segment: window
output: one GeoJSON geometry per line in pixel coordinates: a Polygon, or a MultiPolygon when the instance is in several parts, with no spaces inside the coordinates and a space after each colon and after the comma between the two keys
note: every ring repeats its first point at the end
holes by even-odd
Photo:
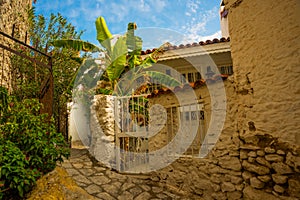
{"type": "Polygon", "coordinates": [[[194,73],[188,73],[188,82],[194,82],[194,73]]]}
{"type": "Polygon", "coordinates": [[[233,67],[231,66],[223,66],[221,67],[220,68],[220,73],[223,74],[228,75],[232,75],[233,73],[233,67]]]}
{"type": "Polygon", "coordinates": [[[181,78],[181,82],[184,83],[188,82],[187,81],[186,78],[186,74],[182,74],[181,78]]]}
{"type": "MultiPolygon", "coordinates": [[[[200,72],[189,72],[191,73],[182,74],[183,77],[187,79],[186,81],[190,82],[194,82],[200,80],[201,80],[202,77],[201,76],[200,72]]],[[[182,77],[182,82],[185,83],[185,80],[184,82],[182,77]]]]}
{"type": "Polygon", "coordinates": [[[191,120],[194,120],[192,121],[197,120],[197,111],[191,111],[191,120]]]}
{"type": "Polygon", "coordinates": [[[195,75],[195,77],[196,81],[201,80],[201,76],[200,72],[196,72],[195,75]]]}

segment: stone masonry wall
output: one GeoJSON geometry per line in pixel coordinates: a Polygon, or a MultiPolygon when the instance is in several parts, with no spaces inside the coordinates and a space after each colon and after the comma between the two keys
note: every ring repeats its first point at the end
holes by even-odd
{"type": "Polygon", "coordinates": [[[300,118],[300,92],[299,63],[300,2],[296,0],[287,1],[231,0],[226,0],[225,5],[229,12],[229,26],[234,73],[234,77],[229,78],[233,85],[226,87],[227,101],[227,113],[225,125],[217,143],[213,149],[205,159],[193,158],[181,158],[167,167],[153,174],[153,179],[163,181],[176,188],[197,194],[205,199],[300,199],[300,146],[299,124],[300,118]]]}
{"type": "MultiPolygon", "coordinates": [[[[293,145],[283,141],[283,140],[264,133],[243,137],[237,132],[238,112],[239,99],[237,99],[235,93],[236,91],[233,77],[229,77],[224,83],[226,89],[227,103],[227,113],[225,123],[221,134],[217,142],[211,152],[204,158],[192,157],[194,158],[181,157],[176,161],[163,169],[152,173],[153,180],[164,182],[171,186],[183,191],[190,192],[206,199],[271,199],[288,198],[293,199],[300,198],[300,191],[296,188],[300,188],[300,150],[299,146],[293,145]]],[[[210,97],[206,87],[202,87],[195,90],[195,93],[203,98],[204,104],[204,112],[210,113],[209,100],[210,97]]],[[[152,104],[158,103],[162,105],[170,105],[175,102],[175,97],[171,98],[172,94],[168,94],[149,99],[152,104]]],[[[155,138],[149,138],[149,143],[156,147],[165,144],[160,140],[166,140],[164,134],[158,133],[155,138]]]]}
{"type": "MultiPolygon", "coordinates": [[[[241,169],[242,168],[239,156],[239,150],[240,142],[238,135],[235,131],[236,125],[236,117],[237,101],[235,97],[235,91],[232,77],[229,77],[224,83],[226,94],[226,103],[227,113],[222,131],[222,132],[210,153],[205,158],[191,157],[181,157],[175,162],[163,169],[153,173],[153,180],[161,181],[166,183],[171,186],[183,191],[190,192],[205,199],[240,199],[242,196],[242,191],[244,187],[241,169]]],[[[207,86],[203,86],[196,89],[195,94],[204,105],[205,119],[205,131],[207,131],[210,123],[212,109],[210,95],[215,95],[209,93],[207,86]]],[[[175,100],[175,96],[171,94],[166,95],[162,95],[155,98],[151,99],[150,103],[156,103],[167,106],[172,104],[175,100]]]]}
{"type": "MultiPolygon", "coordinates": [[[[19,1],[11,0],[0,0],[0,31],[1,31],[9,35],[13,34],[12,33],[13,25],[15,25],[14,33],[14,37],[20,40],[25,41],[25,37],[27,29],[27,12],[28,8],[30,8],[32,4],[32,0],[17,0],[19,1]]],[[[1,47],[0,49],[0,84],[10,89],[11,89],[11,82],[10,61],[10,57],[9,59],[10,54],[8,51],[4,51],[1,47]]],[[[0,44],[12,47],[13,43],[6,39],[0,34],[0,44]]]]}
{"type": "Polygon", "coordinates": [[[225,6],[229,11],[229,28],[231,39],[231,48],[234,70],[234,75],[239,103],[238,113],[239,117],[238,126],[238,130],[241,135],[252,135],[258,133],[265,133],[282,139],[292,144],[300,145],[299,123],[300,119],[300,69],[299,65],[300,61],[299,53],[300,49],[300,45],[299,41],[300,37],[300,4],[299,0],[280,1],[267,0],[263,1],[257,0],[225,0],[225,6]],[[254,131],[249,131],[249,122],[254,129],[254,131]]]}
{"type": "MultiPolygon", "coordinates": [[[[162,94],[156,97],[150,99],[150,127],[151,135],[153,135],[149,141],[149,152],[159,149],[168,144],[174,137],[179,131],[180,125],[179,126],[180,121],[178,107],[180,106],[177,97],[181,98],[182,104],[188,104],[189,102],[194,103],[189,95],[186,95],[184,90],[176,92],[177,96],[176,96],[174,92],[170,92],[166,94],[162,94]],[[169,134],[172,133],[172,135],[169,134]]],[[[194,91],[197,98],[203,102],[204,108],[205,120],[205,124],[209,124],[209,120],[211,116],[210,96],[207,87],[202,87],[194,91]]],[[[205,133],[207,130],[207,126],[205,126],[205,133]]]]}
{"type": "Polygon", "coordinates": [[[258,147],[256,159],[254,152],[249,150],[240,152],[243,169],[249,171],[253,174],[255,167],[263,165],[269,169],[268,178],[263,180],[259,177],[246,179],[247,186],[250,180],[250,187],[246,187],[244,191],[244,196],[254,200],[259,193],[263,195],[262,191],[278,195],[284,195],[300,198],[299,190],[300,182],[299,168],[300,128],[300,80],[299,55],[300,45],[299,41],[300,23],[300,2],[296,0],[285,1],[233,0],[225,0],[225,6],[229,11],[229,30],[231,38],[231,48],[234,70],[234,79],[237,97],[239,100],[237,114],[238,112],[237,131],[243,144],[249,144],[254,147],[258,147]],[[260,150],[265,149],[265,156],[260,150]],[[246,152],[248,156],[248,162],[245,158],[246,152]],[[271,175],[272,180],[268,181],[271,175]]]}
{"type": "Polygon", "coordinates": [[[109,166],[113,165],[115,158],[114,144],[115,140],[115,130],[114,126],[115,122],[114,113],[114,97],[107,95],[95,95],[91,107],[90,123],[91,137],[90,153],[98,160],[109,166]]]}

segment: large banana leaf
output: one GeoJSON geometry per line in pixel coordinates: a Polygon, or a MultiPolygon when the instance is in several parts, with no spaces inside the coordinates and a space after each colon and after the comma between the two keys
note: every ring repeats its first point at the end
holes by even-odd
{"type": "Polygon", "coordinates": [[[126,63],[127,48],[126,43],[126,38],[124,37],[119,37],[113,48],[113,50],[111,54],[111,63],[107,69],[107,73],[109,80],[113,82],[119,78],[125,67],[126,63]]]}
{"type": "Polygon", "coordinates": [[[107,26],[104,18],[102,17],[98,17],[95,22],[97,33],[97,39],[102,46],[110,53],[111,51],[111,43],[112,35],[109,30],[107,26]]]}
{"type": "Polygon", "coordinates": [[[132,89],[138,89],[135,87],[145,84],[149,83],[151,84],[152,83],[146,80],[150,80],[150,78],[156,82],[164,86],[169,88],[170,87],[182,86],[182,83],[178,80],[169,75],[166,74],[161,72],[155,71],[141,71],[143,72],[138,72],[138,74],[127,75],[125,78],[120,80],[117,84],[116,89],[117,87],[117,92],[115,92],[119,95],[124,95],[124,96],[133,94],[132,93],[132,89]],[[138,82],[140,83],[135,82],[140,78],[145,78],[142,80],[146,81],[143,83],[138,82]]]}
{"type": "Polygon", "coordinates": [[[155,71],[145,71],[144,73],[143,71],[143,76],[145,76],[149,77],[156,82],[166,87],[174,87],[182,85],[182,83],[176,79],[171,76],[161,72],[155,71]]]}
{"type": "Polygon", "coordinates": [[[129,23],[126,35],[126,42],[128,50],[129,55],[139,55],[141,54],[142,46],[142,39],[140,37],[136,36],[135,37],[134,31],[135,31],[137,27],[135,23],[129,23]]]}
{"type": "Polygon", "coordinates": [[[129,23],[126,35],[126,43],[128,51],[128,65],[130,69],[135,68],[133,67],[138,66],[141,64],[141,60],[142,60],[140,56],[142,48],[142,39],[134,34],[134,32],[137,27],[135,23],[129,23]]]}
{"type": "Polygon", "coordinates": [[[98,52],[103,51],[102,49],[95,45],[91,43],[80,40],[70,39],[63,39],[61,40],[55,40],[50,42],[53,46],[67,48],[71,48],[77,51],[95,52],[98,52]]]}

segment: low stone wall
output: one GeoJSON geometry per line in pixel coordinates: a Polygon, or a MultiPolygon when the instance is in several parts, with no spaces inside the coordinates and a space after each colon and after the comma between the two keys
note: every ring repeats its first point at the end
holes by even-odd
{"type": "Polygon", "coordinates": [[[108,166],[114,165],[115,157],[115,153],[114,148],[115,144],[114,117],[114,97],[107,95],[95,95],[93,101],[92,101],[90,121],[91,137],[91,143],[89,151],[95,158],[108,166]]]}
{"type": "Polygon", "coordinates": [[[181,190],[193,193],[206,199],[259,199],[296,199],[300,198],[300,148],[287,143],[279,142],[279,140],[268,135],[258,135],[249,140],[239,140],[240,146],[234,145],[234,139],[231,146],[221,145],[223,142],[219,141],[213,150],[205,159],[183,157],[162,170],[153,173],[153,180],[161,181],[166,183],[181,190]]]}
{"type": "Polygon", "coordinates": [[[277,197],[280,196],[288,196],[298,198],[300,198],[300,148],[281,141],[269,135],[257,135],[252,137],[250,141],[247,141],[247,138],[241,138],[244,145],[241,146],[240,153],[240,159],[243,171],[242,175],[245,185],[244,195],[247,197],[251,197],[253,189],[257,189],[273,195],[277,197]]]}

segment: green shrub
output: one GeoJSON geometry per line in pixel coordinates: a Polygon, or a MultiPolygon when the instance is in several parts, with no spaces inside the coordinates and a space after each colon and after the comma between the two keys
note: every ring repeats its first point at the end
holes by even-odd
{"type": "Polygon", "coordinates": [[[14,193],[16,193],[21,197],[34,186],[36,179],[42,175],[51,171],[55,168],[57,161],[63,161],[63,157],[69,157],[69,146],[66,142],[62,134],[57,133],[52,121],[49,121],[46,114],[40,114],[41,103],[34,99],[26,99],[18,102],[12,97],[7,95],[3,89],[0,89],[0,101],[6,101],[5,107],[3,103],[0,112],[0,197],[9,196],[14,193]]]}

